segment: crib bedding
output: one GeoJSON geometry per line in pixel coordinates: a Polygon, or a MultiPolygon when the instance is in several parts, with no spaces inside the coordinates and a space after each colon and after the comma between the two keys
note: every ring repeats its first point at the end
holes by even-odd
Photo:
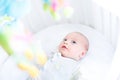
{"type": "Polygon", "coordinates": [[[43,48],[47,55],[50,56],[52,52],[54,52],[57,48],[57,47],[61,40],[63,40],[64,36],[68,33],[70,32],[77,31],[82,33],[88,38],[90,45],[90,47],[86,56],[81,62],[80,64],[80,68],[79,70],[82,75],[81,77],[85,79],[86,80],[105,80],[105,78],[107,74],[109,71],[111,64],[114,53],[114,49],[108,40],[100,33],[94,29],[93,29],[88,26],[87,26],[80,24],[59,24],[61,25],[56,25],[50,26],[47,28],[43,30],[42,30],[35,35],[36,39],[36,40],[40,40],[43,48]]]}
{"type": "MultiPolygon", "coordinates": [[[[104,36],[94,29],[93,29],[88,26],[87,26],[80,24],[60,24],[62,25],[57,25],[49,26],[46,28],[40,31],[34,35],[35,39],[35,42],[38,43],[40,42],[43,49],[49,57],[51,56],[52,52],[56,50],[58,45],[65,35],[70,32],[77,31],[82,33],[88,38],[90,45],[89,51],[88,52],[86,56],[80,63],[80,68],[79,70],[82,75],[79,77],[81,77],[86,80],[105,80],[105,78],[107,74],[109,71],[110,65],[111,67],[112,58],[114,54],[114,49],[110,43],[104,37],[104,36]]],[[[0,70],[0,80],[26,80],[28,76],[28,74],[23,71],[22,71],[19,69],[17,67],[14,62],[10,57],[6,62],[5,62],[0,70]]]]}

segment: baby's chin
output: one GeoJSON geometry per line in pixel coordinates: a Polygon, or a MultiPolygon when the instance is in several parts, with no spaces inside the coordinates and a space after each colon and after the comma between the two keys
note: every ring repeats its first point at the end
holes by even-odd
{"type": "Polygon", "coordinates": [[[65,52],[60,52],[62,57],[68,57],[63,53],[65,52]]]}
{"type": "Polygon", "coordinates": [[[61,54],[62,57],[65,57],[65,55],[61,54]]]}

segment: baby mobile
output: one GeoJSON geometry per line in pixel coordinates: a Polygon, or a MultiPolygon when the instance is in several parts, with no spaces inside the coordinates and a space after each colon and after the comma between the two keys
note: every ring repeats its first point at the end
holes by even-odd
{"type": "MultiPolygon", "coordinates": [[[[37,64],[41,66],[43,66],[47,60],[47,58],[44,52],[41,48],[41,46],[36,46],[38,45],[34,43],[34,40],[30,31],[24,27],[23,23],[19,19],[30,12],[30,0],[0,0],[0,46],[2,46],[2,47],[10,57],[14,58],[13,59],[16,63],[18,67],[24,71],[26,71],[31,77],[36,78],[40,73],[40,72],[35,64],[33,64],[33,60],[37,64]]],[[[0,54],[2,54],[1,52],[0,54]]]]}
{"type": "MultiPolygon", "coordinates": [[[[31,7],[31,3],[30,0],[0,0],[0,46],[2,46],[2,47],[10,57],[12,57],[14,61],[15,61],[17,66],[24,71],[26,71],[32,78],[36,78],[41,73],[36,65],[42,66],[46,63],[47,59],[47,58],[45,54],[40,45],[42,44],[36,44],[32,35],[30,31],[24,27],[24,25],[20,20],[20,18],[26,15],[30,12],[31,7]]],[[[55,20],[60,20],[61,17],[60,12],[62,12],[63,13],[65,17],[70,18],[73,13],[73,8],[67,3],[63,0],[43,0],[43,7],[45,11],[48,11],[55,20]]]]}
{"type": "Polygon", "coordinates": [[[71,17],[73,13],[73,8],[68,4],[70,3],[66,2],[66,0],[43,0],[43,7],[44,11],[48,11],[55,20],[60,20],[62,15],[60,15],[60,13],[63,14],[64,17],[69,18],[71,17]]]}

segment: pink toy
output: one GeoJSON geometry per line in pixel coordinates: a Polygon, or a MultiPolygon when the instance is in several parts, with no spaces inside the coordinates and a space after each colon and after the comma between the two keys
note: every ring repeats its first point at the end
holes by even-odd
{"type": "Polygon", "coordinates": [[[73,9],[72,6],[71,8],[69,4],[62,0],[44,0],[43,2],[43,6],[44,10],[49,12],[55,20],[60,20],[61,16],[60,15],[61,10],[63,14],[66,18],[67,18],[71,17],[73,13],[73,9]]]}

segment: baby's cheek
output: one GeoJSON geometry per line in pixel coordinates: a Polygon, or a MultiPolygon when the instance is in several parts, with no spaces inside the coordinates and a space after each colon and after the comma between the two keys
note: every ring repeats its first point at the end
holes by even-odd
{"type": "Polygon", "coordinates": [[[61,49],[61,45],[59,45],[58,48],[59,52],[61,49]]]}

